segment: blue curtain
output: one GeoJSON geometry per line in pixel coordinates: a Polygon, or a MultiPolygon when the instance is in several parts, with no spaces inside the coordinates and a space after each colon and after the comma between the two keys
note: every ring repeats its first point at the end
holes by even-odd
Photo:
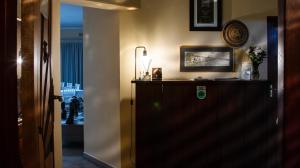
{"type": "Polygon", "coordinates": [[[61,81],[67,83],[73,83],[73,85],[76,83],[80,84],[80,88],[83,89],[83,44],[82,40],[61,40],[61,81]]]}

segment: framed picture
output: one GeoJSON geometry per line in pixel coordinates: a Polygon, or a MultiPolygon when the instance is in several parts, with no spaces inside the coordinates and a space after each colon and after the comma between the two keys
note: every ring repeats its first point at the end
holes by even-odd
{"type": "Polygon", "coordinates": [[[152,80],[162,80],[162,68],[152,68],[152,80]]]}
{"type": "Polygon", "coordinates": [[[190,31],[221,31],[222,29],[222,0],[190,0],[190,31]]]}
{"type": "Polygon", "coordinates": [[[234,66],[233,49],[229,47],[212,47],[192,46],[182,46],[180,49],[180,71],[183,72],[233,72],[234,70],[234,66]]]}

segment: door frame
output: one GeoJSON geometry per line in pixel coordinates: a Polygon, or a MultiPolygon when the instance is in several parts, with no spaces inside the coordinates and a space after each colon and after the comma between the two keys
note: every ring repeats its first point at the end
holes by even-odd
{"type": "Polygon", "coordinates": [[[284,133],[283,135],[284,129],[284,79],[284,64],[285,44],[285,32],[284,30],[286,25],[285,24],[285,8],[286,0],[278,0],[277,7],[278,5],[278,63],[278,76],[277,97],[278,95],[277,104],[278,112],[279,124],[280,134],[281,146],[280,150],[281,162],[281,167],[285,168],[284,165],[285,160],[284,160],[283,156],[284,146],[285,145],[283,140],[284,138],[284,133]]]}
{"type": "MultiPolygon", "coordinates": [[[[61,61],[60,50],[61,52],[60,43],[60,10],[61,0],[52,0],[52,57],[53,65],[52,63],[53,69],[53,77],[54,91],[54,95],[61,95],[60,87],[61,79],[61,61]]],[[[62,138],[61,117],[61,109],[60,102],[56,101],[55,100],[54,115],[54,164],[55,168],[61,168],[63,163],[62,158],[62,138]]]]}

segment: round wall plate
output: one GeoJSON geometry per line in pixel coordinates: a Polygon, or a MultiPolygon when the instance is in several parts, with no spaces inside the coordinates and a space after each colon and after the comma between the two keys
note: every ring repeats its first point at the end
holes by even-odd
{"type": "Polygon", "coordinates": [[[230,21],[224,26],[223,31],[223,37],[227,44],[232,47],[235,48],[237,48],[243,46],[248,40],[249,36],[249,32],[247,26],[242,22],[238,20],[234,20],[230,21]]]}

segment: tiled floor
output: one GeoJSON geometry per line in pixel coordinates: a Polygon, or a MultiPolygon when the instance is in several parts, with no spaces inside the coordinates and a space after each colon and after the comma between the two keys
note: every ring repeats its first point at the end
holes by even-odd
{"type": "Polygon", "coordinates": [[[101,168],[90,162],[83,157],[82,156],[82,152],[84,152],[80,149],[72,148],[63,148],[63,168],[101,168]]]}

